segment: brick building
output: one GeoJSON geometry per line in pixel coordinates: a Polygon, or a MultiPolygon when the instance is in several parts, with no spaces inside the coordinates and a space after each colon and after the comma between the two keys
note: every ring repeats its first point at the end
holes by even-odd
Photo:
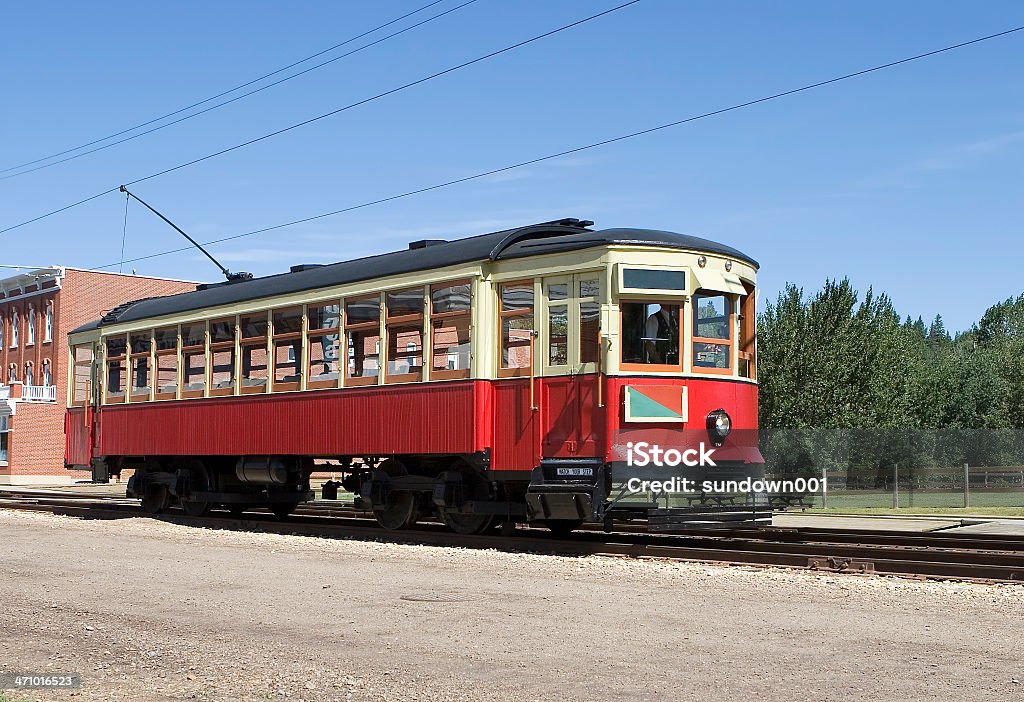
{"type": "Polygon", "coordinates": [[[139,298],[168,295],[195,289],[195,283],[156,278],[89,271],[58,266],[24,270],[16,275],[0,279],[0,443],[0,484],[52,484],[67,483],[82,476],[69,473],[64,468],[64,415],[66,406],[68,367],[67,332],[102,315],[117,305],[139,298]]]}

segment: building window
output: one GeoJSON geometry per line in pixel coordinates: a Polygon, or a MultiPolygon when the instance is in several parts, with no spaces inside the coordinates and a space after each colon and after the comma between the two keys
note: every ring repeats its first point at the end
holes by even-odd
{"type": "Polygon", "coordinates": [[[348,354],[345,381],[345,385],[370,385],[376,383],[379,372],[380,338],[380,295],[345,300],[345,329],[348,354]]]}
{"type": "Polygon", "coordinates": [[[501,348],[501,360],[499,374],[505,376],[528,374],[533,361],[534,311],[534,289],[532,280],[502,284],[499,289],[501,348]]]}
{"type": "Polygon", "coordinates": [[[732,335],[731,300],[727,295],[718,293],[698,293],[693,296],[692,304],[693,322],[693,367],[695,371],[714,372],[729,372],[731,358],[731,341],[732,335]]]}
{"type": "Polygon", "coordinates": [[[301,307],[273,311],[273,329],[274,391],[291,391],[300,389],[303,311],[301,307]]]}
{"type": "Polygon", "coordinates": [[[47,301],[45,309],[44,332],[44,342],[52,342],[53,324],[53,301],[47,301]]]}
{"type": "Polygon", "coordinates": [[[27,331],[27,345],[33,345],[35,342],[35,324],[36,318],[34,306],[29,306],[27,321],[28,322],[27,331]]]}
{"type": "Polygon", "coordinates": [[[8,382],[13,383],[18,381],[18,372],[16,363],[11,363],[8,370],[8,382]]]}
{"type": "Polygon", "coordinates": [[[470,341],[471,329],[471,284],[469,281],[431,286],[431,336],[432,352],[431,379],[447,379],[466,378],[470,377],[471,351],[470,341]]]}
{"type": "Polygon", "coordinates": [[[387,331],[388,346],[386,382],[392,383],[422,381],[423,348],[424,288],[419,287],[386,293],[387,331]]]}
{"type": "Polygon", "coordinates": [[[42,363],[42,374],[41,379],[43,387],[48,387],[53,386],[50,359],[44,359],[42,363]]]}
{"type": "Polygon", "coordinates": [[[15,348],[18,347],[19,339],[19,316],[16,310],[12,312],[11,319],[11,348],[15,348]]]}
{"type": "Polygon", "coordinates": [[[207,379],[206,334],[206,322],[185,325],[181,326],[182,363],[182,390],[181,394],[182,398],[202,397],[205,391],[207,379]]]}
{"type": "Polygon", "coordinates": [[[24,383],[26,386],[30,386],[34,385],[34,370],[33,363],[30,361],[25,363],[25,378],[24,383]]]}
{"type": "Polygon", "coordinates": [[[0,464],[6,465],[8,463],[9,447],[9,415],[0,416],[0,464]]]}
{"type": "Polygon", "coordinates": [[[340,360],[340,305],[337,301],[307,305],[307,316],[308,372],[307,389],[338,388],[340,360]]]}
{"type": "Polygon", "coordinates": [[[676,304],[637,302],[622,302],[620,306],[621,312],[621,345],[622,351],[621,362],[624,367],[633,366],[641,366],[645,370],[659,369],[677,371],[681,370],[680,341],[680,306],[676,304]]]}

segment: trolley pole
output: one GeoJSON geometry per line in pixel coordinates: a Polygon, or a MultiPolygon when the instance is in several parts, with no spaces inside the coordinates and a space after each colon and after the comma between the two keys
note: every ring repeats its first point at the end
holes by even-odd
{"type": "Polygon", "coordinates": [[[970,507],[969,492],[969,464],[965,462],[963,465],[964,475],[964,484],[963,491],[964,507],[965,509],[970,507]]]}
{"type": "Polygon", "coordinates": [[[893,472],[893,509],[898,509],[899,505],[898,468],[898,463],[894,463],[893,472]]]}

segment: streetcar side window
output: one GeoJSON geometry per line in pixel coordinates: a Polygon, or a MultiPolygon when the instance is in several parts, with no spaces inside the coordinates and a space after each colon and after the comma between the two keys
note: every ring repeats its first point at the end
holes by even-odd
{"type": "Polygon", "coordinates": [[[234,395],[235,379],[235,320],[232,316],[228,318],[210,321],[209,326],[210,345],[209,343],[210,383],[209,394],[215,396],[234,395]]]}
{"type": "Polygon", "coordinates": [[[739,335],[738,344],[739,354],[738,370],[741,377],[756,379],[756,319],[755,296],[753,290],[749,285],[744,285],[748,293],[740,298],[739,311],[739,335]]]}
{"type": "Polygon", "coordinates": [[[414,382],[422,380],[423,361],[424,287],[386,292],[387,373],[385,379],[389,383],[414,382]]]}
{"type": "Polygon", "coordinates": [[[499,286],[500,348],[501,353],[499,375],[511,376],[528,374],[533,362],[533,355],[535,327],[535,306],[534,285],[532,280],[528,280],[503,284],[499,286]]]}
{"type": "Polygon", "coordinates": [[[457,379],[470,377],[471,365],[471,282],[462,281],[431,286],[431,328],[432,362],[430,374],[431,379],[457,379]]]}
{"type": "Polygon", "coordinates": [[[92,378],[93,348],[91,344],[81,344],[73,347],[72,355],[73,369],[71,404],[76,405],[85,405],[89,404],[92,378]]]}
{"type": "Polygon", "coordinates": [[[242,394],[257,393],[265,391],[268,383],[269,369],[269,363],[267,346],[268,324],[268,312],[263,312],[239,316],[240,350],[240,367],[241,389],[242,394]]]}
{"type": "Polygon", "coordinates": [[[185,398],[202,397],[206,388],[207,370],[206,341],[206,322],[181,325],[182,362],[182,386],[181,397],[185,398]]]}
{"type": "Polygon", "coordinates": [[[677,371],[681,370],[680,337],[680,318],[681,308],[679,304],[639,302],[622,302],[620,306],[621,316],[620,338],[621,342],[621,365],[626,368],[632,366],[648,370],[656,368],[677,371]]]}
{"type": "Polygon", "coordinates": [[[168,327],[155,330],[154,334],[155,346],[155,366],[154,370],[156,387],[155,394],[156,399],[174,399],[177,393],[178,373],[178,327],[168,327]]]}
{"type": "Polygon", "coordinates": [[[340,339],[339,333],[340,319],[340,303],[332,302],[313,304],[307,306],[308,332],[308,371],[307,388],[314,389],[339,387],[340,339]]]}
{"type": "Polygon", "coordinates": [[[131,394],[130,401],[145,401],[149,399],[150,389],[150,370],[151,332],[147,331],[129,334],[131,355],[130,359],[131,375],[131,394]]]}
{"type": "Polygon", "coordinates": [[[118,336],[106,338],[106,380],[105,401],[109,403],[120,402],[124,401],[127,382],[127,336],[118,336]]]}
{"type": "Polygon", "coordinates": [[[380,334],[380,323],[381,303],[380,295],[349,299],[345,301],[345,330],[347,354],[345,386],[369,385],[376,384],[379,373],[379,362],[381,341],[380,334]]]}
{"type": "Polygon", "coordinates": [[[272,356],[274,366],[273,391],[289,391],[299,389],[302,363],[302,328],[303,312],[301,307],[273,311],[273,352],[272,356]]]}
{"type": "Polygon", "coordinates": [[[712,372],[728,372],[731,366],[732,316],[732,301],[727,294],[711,292],[703,293],[697,292],[692,299],[693,339],[693,367],[695,371],[712,372]]]}

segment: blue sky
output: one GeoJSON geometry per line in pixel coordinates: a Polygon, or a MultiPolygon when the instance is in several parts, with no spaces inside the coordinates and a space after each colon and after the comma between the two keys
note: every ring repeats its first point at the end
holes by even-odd
{"type": "MultiPolygon", "coordinates": [[[[451,238],[565,216],[594,219],[599,227],[638,226],[698,234],[738,247],[761,261],[762,299],[773,299],[787,280],[815,291],[826,277],[850,277],[857,287],[888,291],[902,315],[943,316],[949,329],[968,328],[990,304],[1024,291],[1020,269],[1024,163],[1024,32],[880,73],[499,176],[213,247],[228,267],[266,275],[295,263],[332,261],[399,248],[417,237],[451,238]]],[[[228,155],[138,185],[132,189],[202,242],[332,210],[607,138],[1024,24],[1024,7],[1015,2],[643,2],[532,45],[228,155]]],[[[426,0],[373,3],[179,2],[104,9],[76,2],[5,7],[0,168],[18,164],[147,120],[292,62],[425,4],[426,0]]],[[[0,227],[368,96],[613,6],[618,2],[478,0],[467,7],[375,47],[204,116],[66,164],[0,182],[0,227]]],[[[4,263],[95,267],[120,260],[124,196],[113,194],[4,235],[4,263]]],[[[134,203],[128,216],[126,259],[180,247],[181,237],[134,203]]],[[[125,265],[139,273],[203,280],[219,277],[199,253],[188,252],[125,265]]],[[[460,3],[446,0],[421,18],[460,3]]]]}

